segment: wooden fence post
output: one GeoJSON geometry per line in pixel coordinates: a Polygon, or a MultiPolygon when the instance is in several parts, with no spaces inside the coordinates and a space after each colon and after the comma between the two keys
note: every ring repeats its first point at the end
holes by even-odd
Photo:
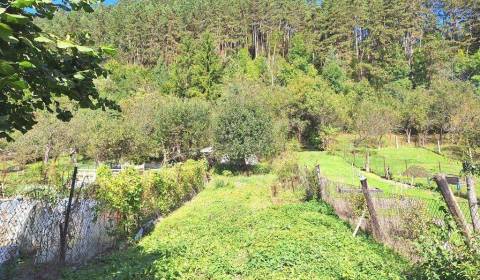
{"type": "Polygon", "coordinates": [[[368,149],[366,153],[365,170],[366,172],[370,172],[370,155],[368,149]]]}
{"type": "Polygon", "coordinates": [[[388,174],[386,164],[386,159],[387,158],[383,157],[384,169],[384,175],[387,180],[388,178],[388,174]]]}
{"type": "Polygon", "coordinates": [[[317,199],[321,200],[325,200],[326,196],[326,183],[325,179],[321,177],[320,165],[316,165],[315,170],[317,178],[318,186],[318,188],[317,199]]]}
{"type": "Polygon", "coordinates": [[[437,185],[438,186],[450,212],[454,219],[458,227],[461,231],[465,239],[465,243],[471,248],[471,239],[472,237],[466,221],[464,216],[456,200],[452,191],[449,186],[444,174],[439,174],[433,177],[437,185]]]}
{"type": "Polygon", "coordinates": [[[369,191],[367,180],[364,176],[363,178],[360,179],[363,193],[366,201],[367,207],[368,210],[370,215],[370,219],[374,236],[378,241],[384,241],[384,237],[379,223],[377,214],[375,209],[374,204],[369,191]]]}
{"type": "Polygon", "coordinates": [[[76,181],[77,173],[79,168],[75,165],[73,172],[70,190],[67,207],[66,205],[65,219],[63,224],[60,224],[60,233],[59,256],[59,261],[62,266],[65,264],[66,258],[66,245],[68,233],[68,228],[72,203],[74,192],[76,181]]]}
{"type": "Polygon", "coordinates": [[[467,192],[469,207],[472,220],[473,228],[475,233],[480,233],[480,222],[478,208],[478,202],[475,189],[475,184],[474,179],[472,175],[468,175],[466,178],[467,192]]]}

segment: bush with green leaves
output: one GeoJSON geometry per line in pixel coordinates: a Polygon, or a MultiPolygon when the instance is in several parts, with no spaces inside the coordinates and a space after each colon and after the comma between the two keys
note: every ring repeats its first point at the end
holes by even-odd
{"type": "Polygon", "coordinates": [[[97,190],[96,197],[106,208],[115,212],[120,216],[119,225],[120,234],[130,235],[136,227],[141,218],[140,211],[142,207],[142,201],[143,191],[142,178],[138,171],[133,168],[127,168],[121,171],[118,175],[114,175],[110,169],[105,166],[100,166],[97,171],[97,182],[98,186],[97,190]]]}
{"type": "Polygon", "coordinates": [[[164,215],[179,207],[184,202],[200,191],[204,189],[207,169],[207,165],[205,161],[199,161],[189,160],[183,163],[180,163],[172,167],[164,168],[158,171],[151,172],[147,174],[144,182],[145,186],[145,192],[144,201],[147,207],[144,207],[147,213],[155,213],[164,215]]]}
{"type": "Polygon", "coordinates": [[[275,153],[276,149],[274,139],[277,135],[273,123],[272,115],[258,99],[253,96],[248,96],[244,94],[239,95],[232,95],[220,102],[217,107],[217,115],[215,116],[214,125],[215,148],[219,157],[227,156],[232,161],[242,166],[245,166],[245,159],[253,155],[260,157],[268,157],[275,153]]]}
{"type": "Polygon", "coordinates": [[[207,165],[205,161],[197,161],[189,160],[171,167],[164,167],[158,171],[146,172],[142,176],[139,171],[132,168],[126,168],[116,175],[105,165],[100,166],[97,170],[97,175],[96,182],[98,186],[96,193],[96,197],[101,203],[103,209],[113,211],[118,215],[119,221],[119,235],[130,236],[135,229],[144,221],[160,215],[165,215],[182,205],[182,203],[189,199],[204,188],[207,169],[207,165]]]}
{"type": "Polygon", "coordinates": [[[295,180],[299,173],[298,158],[295,152],[286,151],[274,160],[272,164],[272,168],[278,179],[283,185],[289,183],[293,184],[293,180],[295,180]]]}
{"type": "Polygon", "coordinates": [[[147,211],[156,212],[160,214],[166,214],[180,205],[184,192],[182,186],[177,181],[178,177],[174,168],[163,168],[159,171],[152,172],[147,175],[145,182],[146,186],[146,194],[145,201],[148,205],[145,210],[147,211]]]}
{"type": "Polygon", "coordinates": [[[472,240],[473,247],[469,248],[465,243],[462,236],[450,215],[443,209],[445,215],[444,222],[438,225],[434,225],[427,234],[421,237],[419,244],[419,252],[421,257],[421,261],[418,265],[418,274],[415,279],[422,279],[445,280],[479,279],[480,263],[480,254],[478,250],[478,240],[472,240]]]}

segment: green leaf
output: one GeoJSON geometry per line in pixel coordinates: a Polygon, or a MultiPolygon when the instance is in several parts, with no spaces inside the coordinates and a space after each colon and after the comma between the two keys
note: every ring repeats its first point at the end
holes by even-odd
{"type": "Polygon", "coordinates": [[[102,45],[101,49],[103,52],[109,55],[115,55],[116,53],[116,49],[111,47],[103,46],[102,45]]]}
{"type": "Polygon", "coordinates": [[[24,68],[22,69],[27,69],[36,68],[36,66],[30,62],[28,61],[22,61],[18,63],[20,67],[24,68]]]}
{"type": "Polygon", "coordinates": [[[6,24],[2,23],[0,23],[0,38],[1,38],[6,41],[7,41],[6,38],[7,38],[13,34],[13,29],[12,31],[11,27],[6,24]]]}
{"type": "Polygon", "coordinates": [[[9,36],[6,38],[1,38],[10,43],[16,44],[20,41],[15,37],[13,36],[9,36]]]}
{"type": "Polygon", "coordinates": [[[16,14],[4,13],[3,16],[6,22],[16,24],[24,24],[30,21],[30,18],[27,17],[19,14],[16,14]]]}
{"type": "Polygon", "coordinates": [[[28,84],[23,80],[21,79],[10,83],[13,87],[21,90],[26,89],[28,88],[28,84]]]}
{"type": "Polygon", "coordinates": [[[84,77],[81,73],[75,73],[73,77],[78,80],[82,80],[85,79],[85,75],[84,77]]]}
{"type": "Polygon", "coordinates": [[[9,62],[2,60],[0,60],[0,74],[4,75],[5,76],[11,75],[15,73],[15,69],[9,62]]]}
{"type": "Polygon", "coordinates": [[[21,9],[32,6],[36,1],[37,0],[15,0],[11,5],[11,6],[16,8],[21,9]]]}
{"type": "Polygon", "coordinates": [[[61,40],[57,41],[57,47],[61,49],[72,48],[77,47],[74,44],[68,41],[59,41],[61,40]]]}
{"type": "Polygon", "coordinates": [[[40,37],[37,37],[33,40],[40,43],[52,43],[53,41],[48,38],[47,38],[43,36],[38,36],[40,37]]]}
{"type": "Polygon", "coordinates": [[[94,50],[91,48],[83,46],[76,46],[77,50],[82,53],[85,53],[94,54],[94,50]]]}
{"type": "Polygon", "coordinates": [[[25,44],[29,46],[30,48],[38,50],[38,48],[36,48],[36,47],[31,41],[31,40],[23,36],[19,36],[20,41],[21,41],[25,44]]]}
{"type": "Polygon", "coordinates": [[[0,14],[3,14],[6,10],[6,8],[0,8],[0,14]]]}

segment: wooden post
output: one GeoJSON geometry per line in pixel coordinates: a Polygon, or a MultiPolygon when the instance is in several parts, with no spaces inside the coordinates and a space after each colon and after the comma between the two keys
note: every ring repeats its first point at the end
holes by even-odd
{"type": "Polygon", "coordinates": [[[326,196],[326,190],[325,192],[326,187],[326,183],[325,179],[321,177],[321,174],[320,167],[318,164],[315,168],[315,170],[317,178],[318,186],[317,199],[321,200],[325,200],[326,196]]]}
{"type": "Polygon", "coordinates": [[[367,180],[364,176],[361,180],[362,191],[364,195],[366,202],[368,211],[369,211],[371,223],[372,228],[374,237],[379,241],[383,241],[384,239],[383,233],[381,230],[374,204],[369,191],[367,180]]]}
{"type": "Polygon", "coordinates": [[[465,239],[465,243],[471,248],[471,239],[472,237],[466,221],[456,200],[452,191],[449,186],[444,174],[439,174],[434,177],[435,181],[440,190],[449,210],[455,221],[458,227],[461,231],[465,239]]]}
{"type": "Polygon", "coordinates": [[[60,230],[59,261],[61,265],[65,264],[66,249],[66,245],[68,232],[68,226],[70,218],[70,215],[72,203],[74,192],[75,187],[78,168],[76,165],[73,172],[71,186],[69,196],[68,203],[66,207],[65,218],[63,225],[61,223],[60,226],[60,230]]]}
{"type": "Polygon", "coordinates": [[[467,192],[469,207],[472,220],[473,228],[475,233],[480,233],[480,222],[478,208],[478,202],[475,189],[475,184],[474,179],[472,175],[468,175],[466,178],[467,192]]]}
{"type": "Polygon", "coordinates": [[[366,172],[370,172],[370,159],[369,152],[368,149],[366,153],[365,170],[366,172]]]}
{"type": "Polygon", "coordinates": [[[353,233],[353,237],[355,237],[360,228],[360,227],[362,223],[365,218],[366,213],[366,209],[364,209],[357,225],[353,233]]]}
{"type": "Polygon", "coordinates": [[[396,149],[399,149],[399,144],[398,137],[399,136],[395,135],[395,139],[396,149]]]}
{"type": "Polygon", "coordinates": [[[387,170],[386,163],[386,159],[387,158],[383,157],[384,169],[384,175],[387,180],[388,178],[387,170]]]}

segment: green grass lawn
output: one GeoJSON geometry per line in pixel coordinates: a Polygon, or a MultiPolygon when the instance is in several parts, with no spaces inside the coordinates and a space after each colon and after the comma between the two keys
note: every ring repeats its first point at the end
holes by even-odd
{"type": "MultiPolygon", "coordinates": [[[[385,167],[389,167],[393,175],[394,180],[406,183],[412,183],[412,178],[404,173],[408,169],[419,167],[426,171],[426,176],[422,176],[417,178],[413,178],[413,183],[420,183],[426,186],[432,184],[427,179],[437,173],[443,173],[455,175],[459,175],[462,168],[461,162],[436,153],[429,149],[416,147],[401,147],[399,148],[389,147],[377,149],[370,149],[370,168],[373,173],[383,176],[385,175],[385,167]]],[[[347,162],[354,163],[355,167],[364,168],[366,160],[365,151],[355,153],[355,156],[352,152],[340,154],[347,162]]]]}
{"type": "MultiPolygon", "coordinates": [[[[446,153],[441,155],[435,152],[433,146],[421,147],[416,147],[412,144],[402,143],[397,149],[394,143],[394,136],[390,136],[385,139],[385,146],[381,148],[369,148],[370,158],[370,171],[381,176],[385,176],[385,167],[389,167],[393,175],[393,179],[400,182],[412,184],[412,177],[404,174],[407,169],[414,167],[419,167],[425,170],[428,175],[417,178],[413,178],[413,183],[419,183],[425,186],[432,186],[432,182],[427,179],[437,173],[444,173],[454,175],[459,175],[462,168],[461,162],[454,157],[448,150],[447,145],[445,148],[446,153]]],[[[336,143],[332,148],[336,154],[344,158],[347,162],[352,163],[359,168],[364,168],[366,160],[366,154],[365,149],[359,149],[354,147],[353,143],[355,136],[348,134],[342,134],[337,137],[336,143]]]]}
{"type": "Polygon", "coordinates": [[[290,191],[282,192],[278,198],[272,198],[270,194],[270,186],[275,179],[273,175],[260,175],[249,177],[216,177],[215,180],[227,180],[232,183],[227,187],[218,188],[214,181],[195,198],[173,213],[158,224],[153,232],[136,246],[127,250],[99,260],[82,270],[66,272],[65,279],[327,279],[405,279],[405,271],[411,267],[406,261],[388,249],[364,236],[352,237],[352,231],[348,225],[337,218],[329,206],[316,202],[305,203],[298,200],[300,193],[295,194],[290,191]]]}

